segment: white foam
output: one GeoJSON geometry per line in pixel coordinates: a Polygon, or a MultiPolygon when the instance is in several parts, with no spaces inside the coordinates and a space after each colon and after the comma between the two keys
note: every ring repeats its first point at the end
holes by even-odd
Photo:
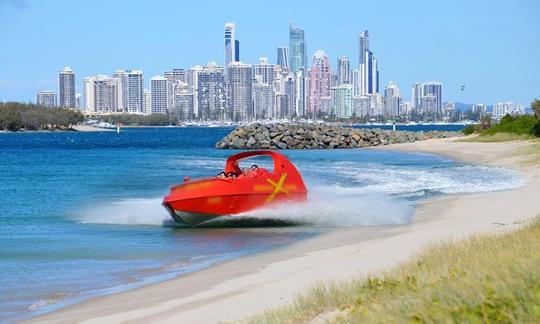
{"type": "Polygon", "coordinates": [[[170,217],[165,209],[161,205],[161,199],[126,199],[106,204],[101,206],[89,207],[84,208],[81,214],[76,216],[81,223],[108,224],[120,224],[143,225],[161,225],[165,222],[169,221],[170,217]]]}

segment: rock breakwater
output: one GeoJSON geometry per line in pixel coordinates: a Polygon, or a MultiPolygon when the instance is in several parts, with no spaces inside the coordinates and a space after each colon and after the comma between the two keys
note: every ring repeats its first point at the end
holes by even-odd
{"type": "Polygon", "coordinates": [[[379,129],[352,128],[322,124],[262,124],[256,123],[250,125],[238,127],[214,145],[220,149],[325,149],[348,148],[358,148],[396,143],[412,142],[435,138],[445,138],[459,136],[460,132],[438,131],[417,132],[407,131],[395,131],[379,129]]]}

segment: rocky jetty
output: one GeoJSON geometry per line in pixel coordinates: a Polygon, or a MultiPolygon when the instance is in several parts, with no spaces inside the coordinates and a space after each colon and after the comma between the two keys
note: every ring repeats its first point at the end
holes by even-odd
{"type": "Polygon", "coordinates": [[[238,127],[214,145],[220,149],[325,149],[348,148],[358,148],[396,143],[412,142],[435,138],[445,138],[459,136],[459,132],[437,131],[420,132],[402,131],[395,131],[379,129],[360,129],[322,124],[262,124],[257,123],[238,127]]]}

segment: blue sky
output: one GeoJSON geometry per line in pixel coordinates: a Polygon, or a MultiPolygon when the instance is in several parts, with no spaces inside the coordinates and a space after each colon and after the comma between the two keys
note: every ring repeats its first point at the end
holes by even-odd
{"type": "Polygon", "coordinates": [[[412,83],[416,81],[438,80],[444,82],[443,99],[469,103],[482,102],[490,104],[509,100],[528,105],[534,97],[540,97],[540,0],[421,1],[322,1],[316,5],[313,1],[287,0],[255,1],[145,1],[0,0],[0,100],[35,101],[35,91],[57,88],[57,72],[67,64],[74,69],[77,79],[77,91],[82,92],[82,77],[98,74],[110,74],[116,69],[143,69],[146,84],[151,77],[171,68],[206,64],[210,59],[223,65],[223,24],[230,21],[237,24],[237,37],[241,43],[241,61],[254,64],[262,55],[275,62],[277,45],[288,45],[288,23],[290,19],[306,30],[308,60],[318,48],[326,51],[334,68],[338,56],[349,56],[354,67],[357,63],[358,33],[367,28],[370,34],[370,47],[379,61],[381,88],[391,79],[398,84],[405,99],[409,101],[412,83]],[[465,91],[459,90],[463,83],[465,91]]]}

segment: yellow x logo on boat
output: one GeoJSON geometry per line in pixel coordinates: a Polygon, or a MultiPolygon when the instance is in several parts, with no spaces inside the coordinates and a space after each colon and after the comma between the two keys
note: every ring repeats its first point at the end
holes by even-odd
{"type": "Polygon", "coordinates": [[[287,174],[283,173],[277,183],[273,181],[274,180],[268,178],[266,179],[274,188],[273,192],[269,195],[265,201],[265,203],[269,203],[274,200],[275,196],[279,193],[282,192],[288,194],[289,192],[287,189],[283,188],[284,183],[287,176],[287,174]]]}

